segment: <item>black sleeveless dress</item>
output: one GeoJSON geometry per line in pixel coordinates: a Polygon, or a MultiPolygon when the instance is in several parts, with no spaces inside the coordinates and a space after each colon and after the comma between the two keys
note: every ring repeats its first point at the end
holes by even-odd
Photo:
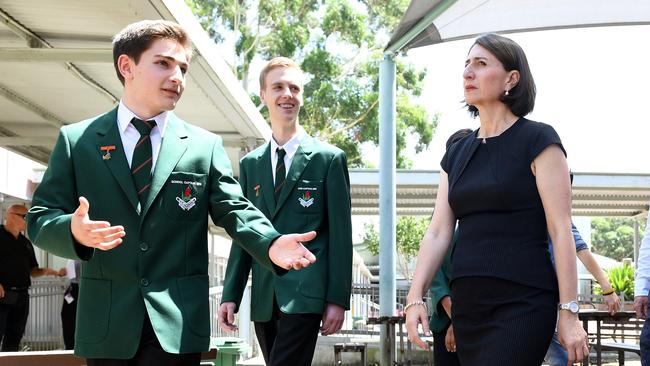
{"type": "Polygon", "coordinates": [[[541,365],[555,328],[558,298],[557,281],[548,251],[547,225],[541,200],[530,164],[547,146],[555,144],[564,150],[557,134],[551,126],[521,118],[500,135],[482,140],[472,134],[452,146],[442,159],[441,166],[449,175],[449,203],[458,221],[458,239],[452,262],[452,318],[457,344],[457,350],[462,366],[541,365]]]}

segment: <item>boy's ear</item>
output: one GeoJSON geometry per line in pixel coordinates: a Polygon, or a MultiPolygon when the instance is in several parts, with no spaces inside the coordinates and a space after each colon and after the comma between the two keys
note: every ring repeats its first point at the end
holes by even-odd
{"type": "Polygon", "coordinates": [[[265,97],[265,92],[264,90],[260,90],[260,98],[262,103],[265,104],[266,104],[265,97]]]}
{"type": "Polygon", "coordinates": [[[125,80],[129,80],[133,78],[133,72],[134,72],[133,68],[135,64],[134,60],[125,54],[121,54],[118,58],[117,63],[118,69],[120,73],[124,78],[125,80]]]}

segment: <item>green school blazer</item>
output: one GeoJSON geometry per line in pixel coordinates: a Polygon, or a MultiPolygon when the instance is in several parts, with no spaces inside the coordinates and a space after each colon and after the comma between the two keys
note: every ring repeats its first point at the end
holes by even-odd
{"type": "Polygon", "coordinates": [[[447,296],[451,296],[450,284],[452,276],[452,258],[459,231],[455,230],[454,234],[446,255],[439,269],[433,279],[430,287],[431,301],[433,309],[429,322],[430,330],[435,333],[439,333],[446,329],[451,320],[448,316],[441,303],[442,299],[447,296]]]}
{"type": "Polygon", "coordinates": [[[252,269],[252,288],[251,319],[260,322],[271,320],[274,294],[281,311],[292,314],[301,313],[323,313],[326,303],[337,304],[349,310],[352,274],[352,240],[350,187],[346,156],[340,149],[305,135],[290,165],[286,180],[277,203],[273,196],[274,187],[271,169],[270,142],[247,154],[240,162],[240,182],[245,196],[269,218],[280,233],[316,231],[317,237],[305,245],[317,258],[316,263],[299,271],[291,270],[280,278],[238,245],[232,245],[226,271],[222,302],[235,302],[238,309],[249,274],[252,269]]]}
{"type": "Polygon", "coordinates": [[[268,247],[279,235],[265,216],[243,197],[240,187],[232,176],[230,164],[219,137],[183,121],[170,113],[153,176],[150,194],[145,204],[140,208],[116,122],[117,108],[106,114],[62,128],[42,182],[34,194],[32,207],[27,217],[29,234],[35,245],[58,256],[83,260],[77,318],[75,355],[89,358],[132,358],[136,352],[144,319],[148,315],[162,347],[169,353],[189,353],[205,351],[209,348],[210,329],[208,291],[208,248],[207,243],[208,215],[252,255],[260,265],[273,272],[274,268],[268,257],[268,247]],[[94,250],[76,243],[70,231],[71,217],[78,205],[78,196],[85,196],[90,203],[90,218],[125,226],[126,235],[121,245],[109,251],[94,250]]]}

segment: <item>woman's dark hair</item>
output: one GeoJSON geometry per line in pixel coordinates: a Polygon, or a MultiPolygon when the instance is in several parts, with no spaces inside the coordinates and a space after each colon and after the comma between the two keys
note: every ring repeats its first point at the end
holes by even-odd
{"type": "MultiPolygon", "coordinates": [[[[532,111],[535,103],[536,89],[533,77],[525,54],[523,50],[517,43],[510,39],[493,33],[488,33],[477,38],[472,46],[479,45],[484,48],[497,58],[502,64],[506,71],[518,70],[520,75],[519,81],[513,88],[509,90],[508,95],[501,95],[500,101],[507,105],[513,114],[519,117],[523,117],[532,111]]],[[[468,110],[473,117],[477,117],[479,113],[477,108],[471,105],[467,105],[468,110]]]]}
{"type": "Polygon", "coordinates": [[[446,150],[450,150],[449,149],[453,144],[462,139],[473,132],[471,129],[461,129],[451,134],[453,135],[450,135],[446,143],[446,150]]]}

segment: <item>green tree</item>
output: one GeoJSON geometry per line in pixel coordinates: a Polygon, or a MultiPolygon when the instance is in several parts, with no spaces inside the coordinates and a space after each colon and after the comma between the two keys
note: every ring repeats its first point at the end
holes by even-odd
{"type": "MultiPolygon", "coordinates": [[[[591,222],[592,232],[592,245],[597,253],[620,261],[625,258],[632,258],[634,253],[634,218],[593,218],[591,222]]],[[[640,231],[641,235],[645,230],[646,224],[644,220],[639,220],[640,231]]]]}
{"type": "MultiPolygon", "coordinates": [[[[419,250],[420,242],[427,228],[430,221],[428,217],[423,217],[419,218],[410,216],[403,216],[398,218],[396,228],[397,264],[398,270],[403,277],[409,280],[413,277],[409,267],[411,262],[417,255],[419,250]]],[[[364,242],[370,252],[375,255],[379,255],[379,234],[373,224],[365,224],[364,242]]]]}
{"type": "MultiPolygon", "coordinates": [[[[233,70],[246,88],[251,64],[257,58],[267,60],[276,56],[290,57],[300,63],[309,80],[305,87],[305,105],[300,114],[300,122],[310,134],[330,142],[346,152],[351,166],[367,166],[361,155],[361,143],[368,142],[378,145],[378,71],[382,56],[382,49],[409,4],[408,0],[279,0],[185,0],[215,42],[221,43],[228,39],[235,39],[233,70]]],[[[418,70],[398,57],[396,61],[397,75],[397,167],[408,168],[413,164],[404,154],[409,136],[416,138],[416,153],[428,147],[438,120],[438,116],[429,117],[424,108],[411,101],[421,93],[426,70],[418,70]]],[[[255,103],[259,105],[258,97],[251,97],[255,103]]]]}

